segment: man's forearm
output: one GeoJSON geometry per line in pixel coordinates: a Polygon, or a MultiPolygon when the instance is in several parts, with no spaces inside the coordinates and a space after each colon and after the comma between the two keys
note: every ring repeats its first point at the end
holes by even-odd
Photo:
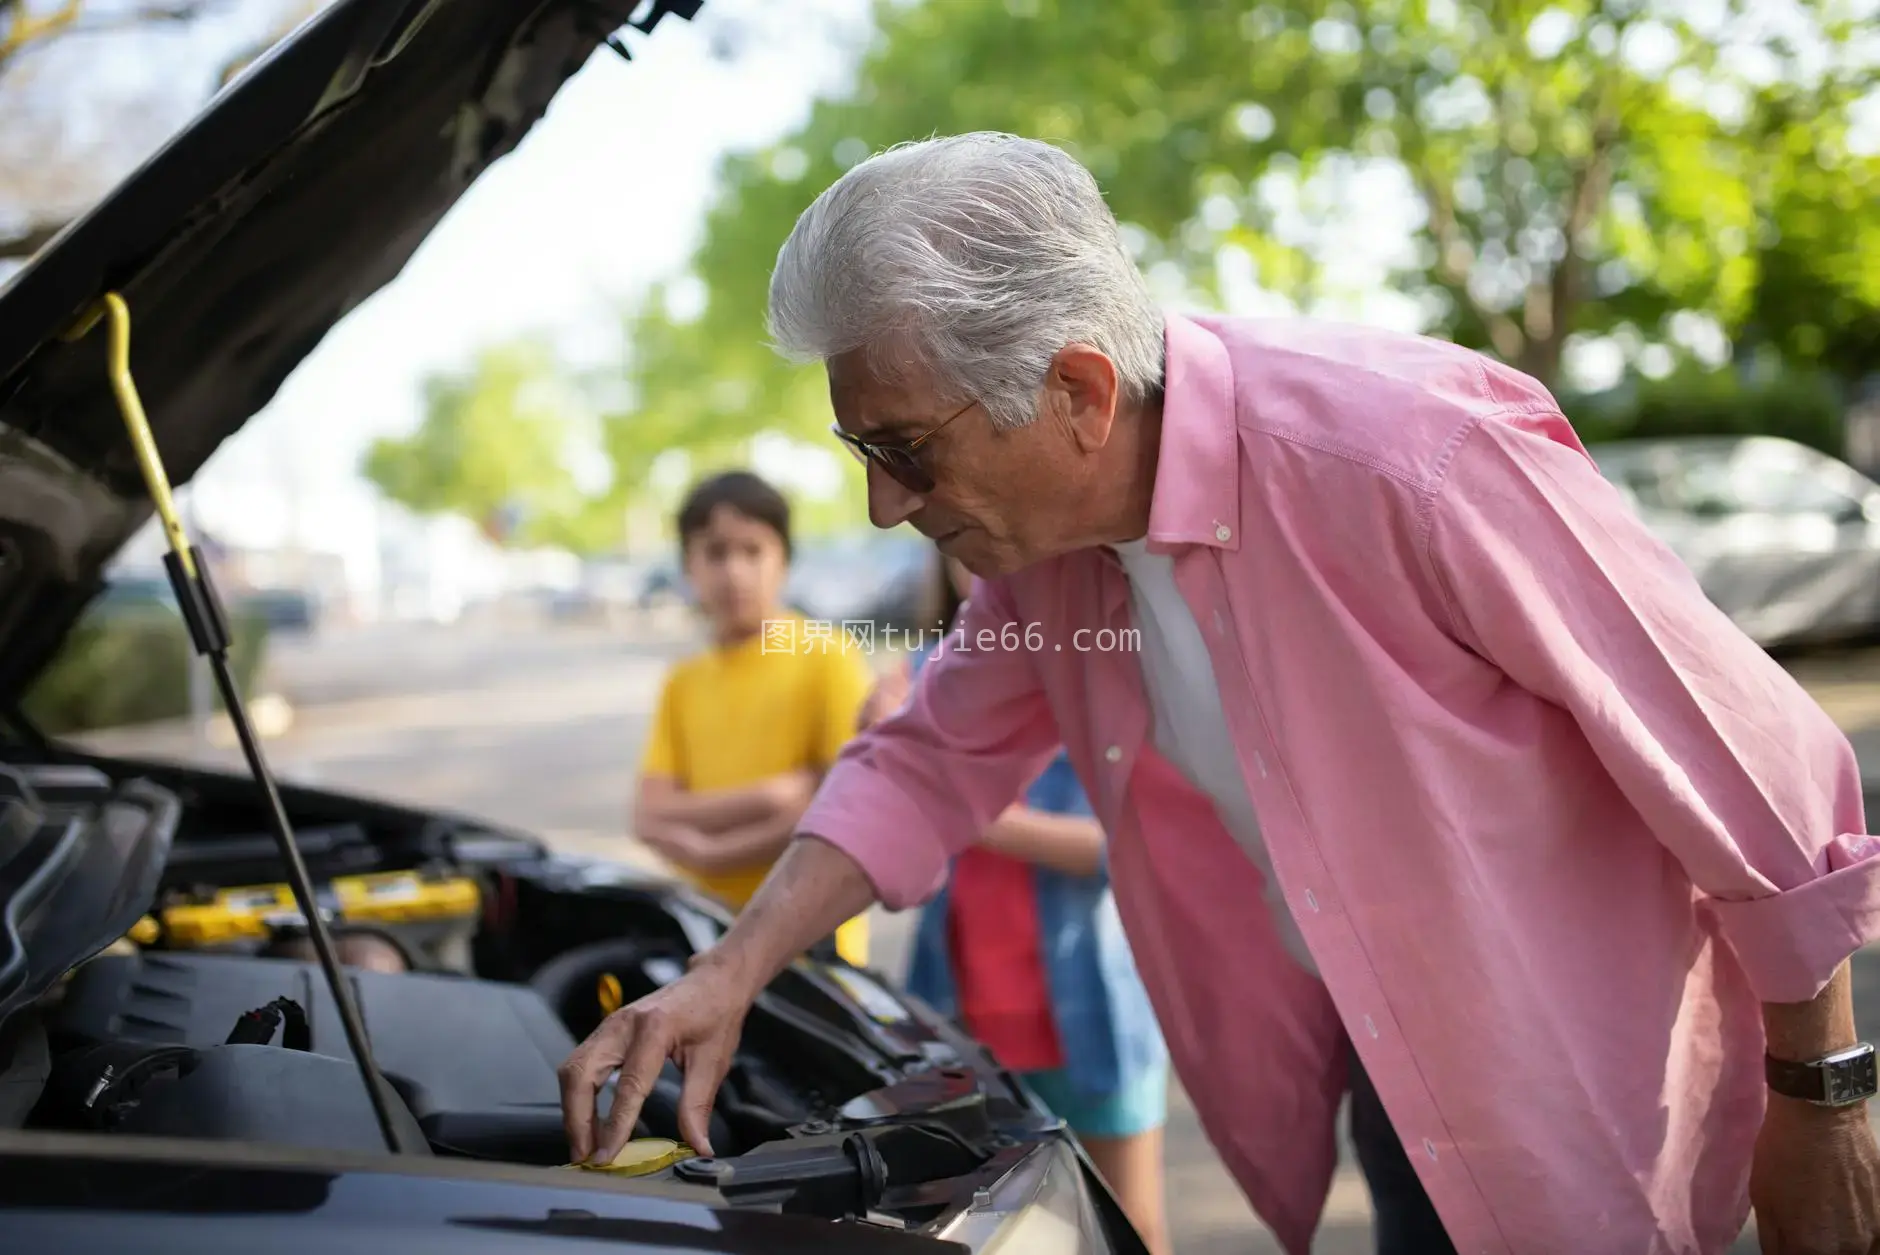
{"type": "Polygon", "coordinates": [[[752,900],[739,913],[732,927],[720,942],[700,956],[697,963],[719,965],[731,971],[752,998],[795,958],[875,902],[875,890],[859,864],[835,846],[806,833],[791,841],[752,900]]]}
{"type": "Polygon", "coordinates": [[[1844,962],[1820,994],[1813,1000],[1803,1003],[1763,1003],[1763,1010],[1768,1053],[1775,1058],[1793,1062],[1806,1062],[1853,1045],[1859,1040],[1852,1005],[1850,965],[1844,962]]]}

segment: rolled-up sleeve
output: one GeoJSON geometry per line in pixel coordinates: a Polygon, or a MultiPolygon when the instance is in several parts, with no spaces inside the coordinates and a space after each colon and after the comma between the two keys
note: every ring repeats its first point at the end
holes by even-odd
{"type": "Polygon", "coordinates": [[[1618,786],[1705,897],[1761,1001],[1798,1002],[1814,998],[1852,951],[1880,936],[1880,843],[1865,834],[1860,773],[1850,743],[1803,688],[1708,600],[1686,567],[1646,527],[1581,451],[1560,415],[1544,413],[1483,420],[1460,438],[1421,523],[1430,568],[1459,638],[1521,686],[1569,712],[1618,786]]]}
{"type": "Polygon", "coordinates": [[[926,901],[942,886],[949,859],[976,839],[1019,795],[1056,751],[1060,740],[1030,652],[999,643],[1024,640],[1024,632],[1004,630],[1015,621],[1009,592],[1000,581],[977,583],[956,627],[917,678],[905,706],[850,741],[828,773],[798,828],[835,846],[859,863],[884,905],[899,910],[926,901]]]}

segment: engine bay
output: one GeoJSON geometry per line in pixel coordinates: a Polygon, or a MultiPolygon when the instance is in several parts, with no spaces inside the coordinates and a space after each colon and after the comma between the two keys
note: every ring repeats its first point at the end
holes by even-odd
{"type": "MultiPolygon", "coordinates": [[[[385,1145],[323,974],[306,949],[304,923],[271,872],[270,843],[246,782],[176,767],[0,762],[0,891],[55,838],[77,853],[115,846],[125,873],[103,894],[75,862],[39,905],[47,912],[74,907],[58,894],[86,884],[111,935],[56,940],[74,951],[59,972],[33,971],[26,956],[55,944],[29,926],[0,931],[21,953],[0,952],[0,1018],[0,1128],[210,1140],[372,1153],[385,1145]]],[[[559,858],[529,837],[359,799],[282,789],[379,1068],[398,1097],[395,1116],[428,1155],[551,1167],[567,1162],[556,1068],[608,1011],[672,981],[730,922],[718,904],[618,864],[559,858]]],[[[715,1159],[670,1163],[659,1175],[709,1186],[741,1205],[912,1220],[950,1204],[936,1181],[965,1183],[1055,1127],[973,1042],[866,971],[819,952],[797,959],[756,1001],[711,1119],[715,1159]]],[[[676,1142],[680,1073],[670,1062],[643,1106],[634,1136],[676,1142]]]]}

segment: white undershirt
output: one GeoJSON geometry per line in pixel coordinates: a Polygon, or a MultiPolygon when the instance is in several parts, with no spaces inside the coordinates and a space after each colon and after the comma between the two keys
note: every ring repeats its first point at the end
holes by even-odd
{"type": "Polygon", "coordinates": [[[1145,541],[1139,540],[1113,546],[1128,575],[1137,628],[1141,631],[1141,662],[1146,692],[1153,711],[1155,746],[1194,786],[1208,796],[1225,828],[1264,876],[1266,900],[1287,951],[1309,972],[1318,972],[1278,884],[1226,722],[1218,685],[1204,636],[1174,579],[1172,558],[1147,552],[1145,541]]]}

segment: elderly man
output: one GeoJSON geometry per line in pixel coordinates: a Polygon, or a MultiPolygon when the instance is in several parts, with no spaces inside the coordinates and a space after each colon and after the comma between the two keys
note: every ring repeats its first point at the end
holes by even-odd
{"type": "Polygon", "coordinates": [[[1847,741],[1789,677],[1728,622],[1599,475],[1546,389],[1496,361],[1429,339],[1310,322],[1165,315],[1150,301],[1090,174],[1051,145],[975,134],[899,147],[856,166],[806,211],[779,256],[770,293],[772,336],[786,354],[826,363],[839,438],[866,461],[874,523],[910,522],[980,577],[963,623],[902,708],[856,740],[828,776],[788,852],[736,925],[684,978],[610,1017],[562,1068],[567,1128],[577,1155],[614,1153],[665,1057],[685,1067],[684,1132],[703,1149],[709,1105],[754,994],[797,953],[876,899],[898,910],[936,892],[950,856],[983,830],[1064,743],[1104,825],[1118,907],[1181,1077],[1226,1165],[1289,1252],[1306,1252],[1336,1164],[1335,1112],[1346,1090],[1383,1252],[1712,1253],[1731,1245],[1753,1203],[1765,1251],[1880,1252],[1880,1157],[1866,1119],[1874,1055],[1855,1038],[1847,958],[1880,931],[1880,845],[1864,833],[1859,774],[1847,741]],[[620,1098],[597,1133],[595,1094],[618,1065],[620,1098]]]}

